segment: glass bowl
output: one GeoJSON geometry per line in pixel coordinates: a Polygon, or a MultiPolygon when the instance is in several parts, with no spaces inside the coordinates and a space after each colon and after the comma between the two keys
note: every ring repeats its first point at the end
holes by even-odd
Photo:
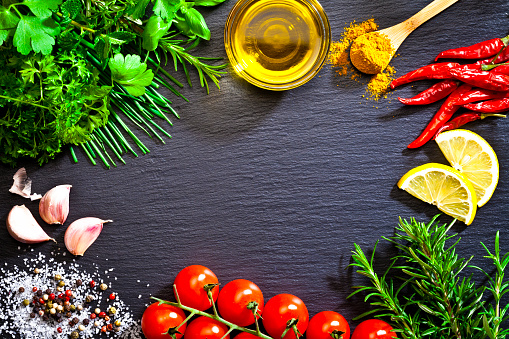
{"type": "Polygon", "coordinates": [[[224,36],[226,51],[231,64],[236,73],[252,84],[265,89],[279,91],[295,88],[309,81],[319,72],[327,57],[330,45],[330,28],[328,19],[320,3],[315,0],[239,0],[232,9],[226,22],[224,36]]]}

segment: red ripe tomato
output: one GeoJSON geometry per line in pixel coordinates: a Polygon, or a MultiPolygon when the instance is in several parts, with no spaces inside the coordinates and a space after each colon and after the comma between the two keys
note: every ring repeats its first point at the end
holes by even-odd
{"type": "MultiPolygon", "coordinates": [[[[301,299],[295,296],[288,294],[279,294],[270,299],[265,306],[262,314],[264,327],[268,334],[274,338],[281,338],[282,335],[286,328],[288,320],[297,319],[298,321],[296,326],[300,333],[303,335],[307,328],[309,320],[309,316],[307,308],[301,299]]],[[[283,339],[297,339],[294,332],[291,328],[286,334],[283,339]]]]}
{"type": "Polygon", "coordinates": [[[246,332],[241,332],[241,333],[234,337],[234,339],[259,339],[261,338],[257,336],[246,332]]]}
{"type": "MultiPolygon", "coordinates": [[[[192,265],[185,268],[179,272],[174,281],[181,303],[186,306],[202,311],[206,310],[212,306],[212,304],[208,298],[207,293],[204,289],[204,286],[210,284],[218,284],[218,279],[212,271],[206,267],[199,265],[192,265]]],[[[219,290],[218,286],[215,286],[212,290],[213,301],[216,301],[218,296],[219,290]]]]}
{"type": "Polygon", "coordinates": [[[263,294],[257,285],[250,281],[242,279],[237,279],[226,284],[219,293],[217,304],[221,316],[226,320],[240,326],[248,326],[254,323],[255,319],[252,310],[247,308],[248,304],[253,301],[258,303],[259,314],[262,314],[264,303],[263,294]]]}
{"type": "MultiPolygon", "coordinates": [[[[186,330],[185,337],[187,339],[221,339],[228,331],[228,327],[224,324],[214,319],[209,318],[204,316],[201,316],[190,322],[186,330]]],[[[228,339],[230,338],[229,334],[223,339],[228,339]]]]}
{"type": "MultiPolygon", "coordinates": [[[[182,309],[172,305],[164,304],[160,304],[156,302],[147,307],[142,317],[141,323],[142,331],[147,339],[165,339],[169,338],[169,334],[165,334],[170,328],[174,328],[180,325],[185,320],[186,316],[182,309]]],[[[185,323],[177,329],[181,334],[177,333],[175,338],[180,339],[186,330],[186,325],[185,323]]]]}
{"type": "Polygon", "coordinates": [[[345,318],[341,315],[335,312],[331,311],[324,311],[317,314],[310,320],[306,334],[306,339],[331,339],[331,333],[335,331],[345,332],[342,336],[343,339],[350,339],[350,329],[348,324],[345,318]]]}
{"type": "Polygon", "coordinates": [[[390,331],[393,329],[388,323],[378,319],[369,319],[359,324],[355,329],[352,335],[352,339],[384,339],[397,338],[396,333],[390,331]]]}

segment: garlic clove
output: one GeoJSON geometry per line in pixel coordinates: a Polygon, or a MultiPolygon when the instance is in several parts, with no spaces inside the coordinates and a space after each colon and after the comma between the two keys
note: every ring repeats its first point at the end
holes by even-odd
{"type": "Polygon", "coordinates": [[[46,223],[51,224],[62,224],[66,221],[69,211],[69,196],[72,185],[60,185],[53,188],[47,192],[40,201],[39,206],[39,213],[41,217],[46,223]]]}
{"type": "Polygon", "coordinates": [[[10,235],[17,240],[21,242],[30,244],[42,242],[50,240],[56,242],[54,239],[48,236],[37,222],[30,211],[24,204],[20,206],[14,206],[11,210],[7,218],[7,228],[10,235]]]}
{"type": "Polygon", "coordinates": [[[104,220],[93,217],[85,217],[72,222],[67,229],[64,236],[65,245],[69,252],[73,254],[82,256],[85,252],[94,242],[102,231],[104,223],[112,222],[112,220],[104,220]]]}

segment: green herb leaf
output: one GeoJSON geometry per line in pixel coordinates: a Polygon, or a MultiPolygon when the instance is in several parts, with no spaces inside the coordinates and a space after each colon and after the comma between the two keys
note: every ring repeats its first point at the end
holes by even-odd
{"type": "Polygon", "coordinates": [[[6,8],[0,5],[0,45],[2,45],[4,41],[6,41],[9,36],[13,34],[16,27],[19,21],[18,17],[6,8]]]}
{"type": "Polygon", "coordinates": [[[130,18],[135,19],[133,20],[138,20],[144,17],[147,5],[149,4],[150,0],[138,0],[135,5],[135,6],[128,10],[126,14],[130,16],[130,18]]]}
{"type": "Polygon", "coordinates": [[[197,36],[206,40],[210,40],[211,33],[207,25],[203,16],[196,9],[192,8],[187,8],[186,6],[182,6],[181,9],[183,16],[184,14],[185,21],[192,33],[193,33],[197,36]]]}
{"type": "Polygon", "coordinates": [[[70,18],[70,19],[74,20],[78,14],[79,14],[82,9],[82,5],[80,0],[67,0],[62,4],[61,8],[63,15],[70,18]]]}
{"type": "Polygon", "coordinates": [[[62,2],[62,0],[23,0],[23,4],[29,7],[33,14],[40,18],[47,18],[52,15],[52,11],[57,11],[58,7],[62,2]]]}
{"type": "Polygon", "coordinates": [[[175,14],[184,3],[184,1],[182,0],[155,0],[153,11],[155,14],[168,21],[172,21],[175,16],[175,14]]]}
{"type": "Polygon", "coordinates": [[[116,32],[109,33],[106,35],[109,39],[110,43],[116,45],[121,45],[125,43],[128,43],[132,41],[136,38],[136,34],[126,31],[114,31],[116,32]]]}
{"type": "Polygon", "coordinates": [[[194,3],[195,6],[215,6],[222,3],[227,0],[195,0],[194,3]]]}
{"type": "Polygon", "coordinates": [[[106,39],[101,36],[99,36],[95,38],[94,49],[97,54],[98,55],[100,60],[103,61],[107,59],[110,53],[111,49],[111,47],[110,40],[106,38],[106,39]]]}
{"type": "Polygon", "coordinates": [[[60,31],[58,26],[51,18],[43,19],[31,16],[22,16],[19,22],[14,36],[13,43],[19,52],[24,55],[28,55],[32,50],[36,53],[40,52],[45,55],[50,54],[55,43],[54,35],[55,37],[60,31]]]}
{"type": "Polygon", "coordinates": [[[121,54],[117,54],[109,61],[109,65],[112,75],[112,80],[124,86],[129,93],[134,96],[142,96],[145,92],[145,87],[151,84],[154,76],[151,69],[147,70],[147,64],[141,62],[140,56],[136,55],[126,55],[125,57],[121,54]]]}
{"type": "Polygon", "coordinates": [[[149,18],[149,19],[145,27],[142,37],[143,41],[142,46],[145,49],[149,51],[154,51],[158,46],[159,40],[167,33],[171,26],[171,21],[168,21],[158,16],[154,15],[149,18]]]}

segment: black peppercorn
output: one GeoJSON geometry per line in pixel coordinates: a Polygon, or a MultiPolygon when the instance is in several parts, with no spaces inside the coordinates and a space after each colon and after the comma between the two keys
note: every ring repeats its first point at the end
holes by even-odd
{"type": "Polygon", "coordinates": [[[44,315],[42,318],[43,321],[48,321],[48,319],[49,319],[47,315],[44,315]]]}
{"type": "Polygon", "coordinates": [[[49,295],[50,293],[51,295],[52,290],[51,292],[51,288],[50,290],[49,288],[44,292],[49,295]]]}
{"type": "Polygon", "coordinates": [[[74,324],[78,324],[79,323],[79,319],[76,317],[74,317],[72,321],[73,321],[74,324]]]}
{"type": "Polygon", "coordinates": [[[36,292],[37,296],[40,296],[38,297],[42,296],[43,293],[42,290],[39,290],[36,292]]]}
{"type": "Polygon", "coordinates": [[[69,305],[65,305],[64,308],[65,311],[68,312],[70,311],[70,306],[69,305]]]}
{"type": "Polygon", "coordinates": [[[22,293],[25,291],[24,287],[19,287],[19,292],[22,293]]]}
{"type": "Polygon", "coordinates": [[[34,312],[31,312],[30,314],[30,318],[35,318],[35,316],[36,316],[34,312]]]}
{"type": "Polygon", "coordinates": [[[88,325],[90,321],[89,319],[85,318],[83,321],[84,326],[85,325],[88,325]]]}
{"type": "Polygon", "coordinates": [[[66,315],[67,318],[70,318],[72,316],[71,312],[67,312],[66,315]]]}
{"type": "Polygon", "coordinates": [[[81,286],[82,284],[82,280],[78,279],[77,281],[76,279],[76,286],[81,286]]]}

